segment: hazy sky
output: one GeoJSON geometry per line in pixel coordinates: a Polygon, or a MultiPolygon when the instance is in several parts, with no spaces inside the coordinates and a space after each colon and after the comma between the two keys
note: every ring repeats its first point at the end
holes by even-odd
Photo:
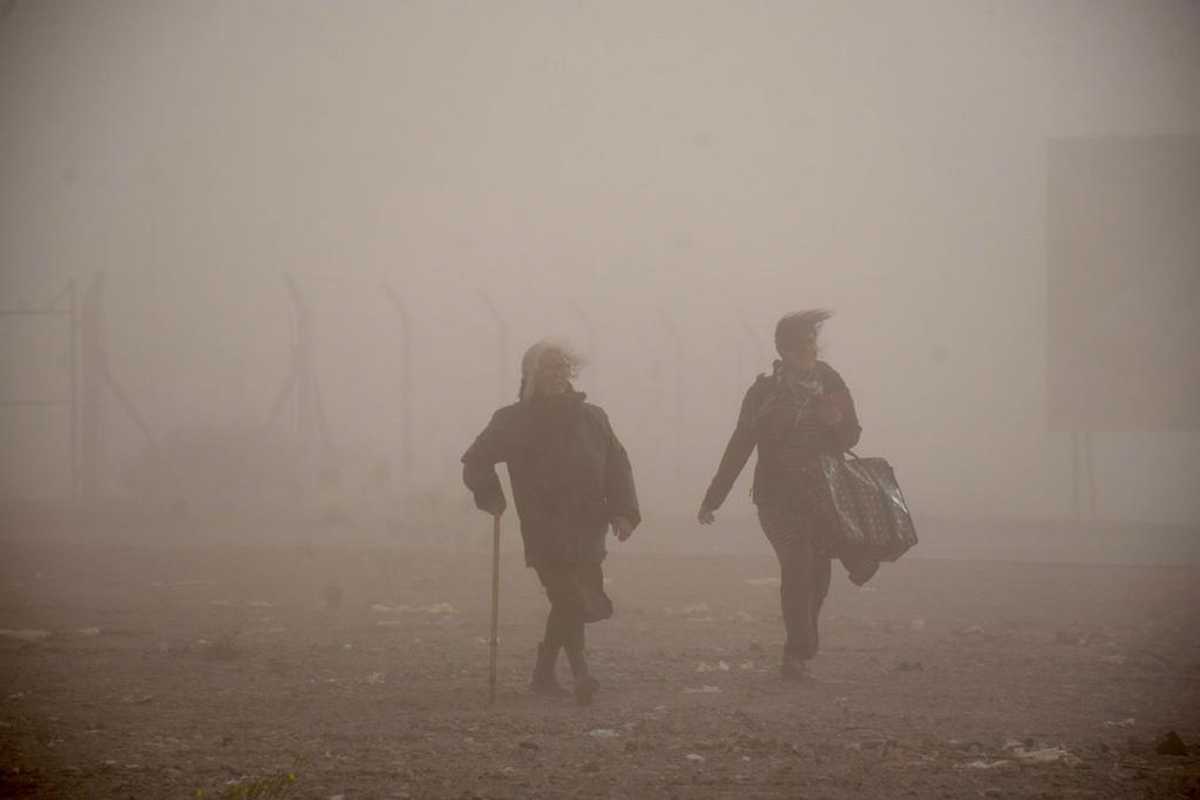
{"type": "MultiPolygon", "coordinates": [[[[159,435],[204,424],[261,423],[286,371],[290,313],[281,274],[294,273],[315,309],[318,369],[332,434],[339,445],[394,454],[399,446],[398,321],[379,288],[386,281],[405,297],[414,320],[416,485],[454,487],[460,454],[498,403],[496,332],[477,291],[486,290],[512,326],[506,390],[513,394],[520,351],[540,335],[564,333],[595,358],[581,383],[607,410],[628,445],[649,511],[690,514],[715,468],[746,386],[770,365],[769,332],[781,312],[820,305],[836,309],[825,336],[827,358],[851,384],[865,429],[860,452],[887,455],[919,512],[1051,516],[1070,511],[1068,438],[1046,430],[1046,151],[1048,138],[1200,132],[1200,2],[647,3],[79,2],[9,0],[0,27],[0,289],[3,305],[46,303],[69,279],[106,271],[112,368],[159,435]]],[[[1113,518],[1200,521],[1198,435],[1098,434],[1095,439],[1100,514],[1113,518]]],[[[63,422],[45,411],[2,410],[4,493],[62,485],[63,422]]],[[[61,330],[3,320],[5,397],[62,392],[61,330]]],[[[113,409],[114,459],[127,459],[139,444],[135,430],[113,409]]]]}

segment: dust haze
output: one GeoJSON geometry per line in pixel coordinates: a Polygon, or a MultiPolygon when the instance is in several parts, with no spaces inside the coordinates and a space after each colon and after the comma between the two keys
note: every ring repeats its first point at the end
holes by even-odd
{"type": "MultiPolygon", "coordinates": [[[[858,595],[839,611],[903,631],[954,592],[970,592],[973,561],[936,576],[923,557],[1193,564],[1200,560],[1200,423],[1162,408],[1199,408],[1200,182],[1180,181],[1166,201],[1079,176],[1076,142],[1175,143],[1193,171],[1200,137],[1200,6],[1195,2],[650,3],[234,2],[0,2],[0,311],[0,357],[0,486],[10,560],[4,593],[18,606],[43,592],[23,567],[72,581],[17,529],[48,513],[68,541],[93,525],[142,540],[218,536],[255,541],[273,518],[289,547],[442,547],[429,563],[374,568],[341,551],[291,572],[272,557],[208,553],[186,570],[165,555],[112,567],[131,581],[169,586],[232,569],[239,587],[179,602],[207,621],[178,640],[223,636],[209,602],[320,603],[325,584],[349,587],[345,607],[453,604],[459,619],[486,616],[485,597],[458,593],[453,548],[481,560],[491,529],[462,486],[460,456],[497,407],[516,400],[522,351],[541,337],[564,338],[588,359],[576,385],[605,409],[630,456],[645,518],[626,555],[770,554],[752,514],[747,468],[711,531],[693,521],[751,382],[772,367],[774,322],[797,308],[833,308],[820,348],[851,388],[864,431],[856,452],[893,463],[923,538],[913,555],[883,573],[882,591],[929,583],[886,622],[858,595]],[[1093,284],[1070,233],[1097,216],[1059,214],[1103,193],[1094,253],[1114,252],[1102,235],[1127,221],[1145,236],[1105,275],[1145,275],[1124,295],[1093,284]],[[1069,312],[1122,321],[1090,356],[1104,368],[1053,381],[1059,343],[1060,300],[1087,296],[1069,312]],[[1118,425],[1073,428],[1072,413],[1116,386],[1134,387],[1118,425]],[[98,310],[74,351],[67,302],[98,310]],[[1172,208],[1170,231],[1140,220],[1144,208],[1172,208]]],[[[625,620],[622,636],[687,624],[678,609],[705,597],[656,585],[644,564],[645,583],[626,597],[670,618],[625,620]]],[[[994,611],[1008,621],[1035,614],[998,587],[1033,585],[1017,571],[991,584],[996,594],[953,606],[955,631],[994,611]]],[[[1186,579],[1120,576],[1139,610],[1195,599],[1186,579]]],[[[1099,627],[1131,610],[1078,607],[1047,590],[1041,608],[1060,607],[1047,638],[1074,624],[1099,627]]],[[[541,609],[535,583],[513,559],[505,583],[516,608],[541,609]]],[[[733,596],[774,568],[766,561],[709,576],[733,596]]],[[[714,610],[716,620],[776,619],[766,594],[760,606],[714,610]]],[[[0,618],[10,630],[77,625],[66,611],[51,620],[0,618]]],[[[1037,572],[1049,585],[1079,580],[1100,597],[1108,579],[1037,572]]],[[[525,652],[513,647],[512,685],[524,682],[525,652]]],[[[535,632],[511,625],[509,638],[527,651],[535,632]]],[[[454,640],[469,660],[477,629],[454,640]]],[[[446,630],[421,621],[426,647],[446,630]]],[[[342,633],[311,633],[336,650],[342,633]]],[[[504,552],[516,559],[512,521],[504,552]]],[[[180,648],[160,630],[156,646],[180,648]]]]}
{"type": "MultiPolygon", "coordinates": [[[[932,4],[909,8],[768,4],[744,11],[725,4],[573,5],[348,4],[10,3],[3,27],[0,257],[6,306],[44,304],[68,280],[105,272],[110,368],[157,437],[202,426],[263,425],[288,370],[291,308],[282,275],[293,274],[314,310],[315,365],[333,448],[399,460],[401,326],[381,287],[392,286],[411,314],[413,434],[410,487],[455,491],[458,455],[495,406],[514,392],[520,351],[542,335],[565,335],[593,359],[580,386],[607,408],[628,445],[652,510],[692,509],[712,472],[746,386],[771,364],[770,328],[782,312],[820,305],[837,310],[824,338],[825,357],[845,374],[865,418],[862,450],[889,455],[921,513],[1049,518],[1070,515],[1070,444],[1046,429],[1046,141],[1051,138],[1197,131],[1199,53],[1195,4],[932,4]],[[511,327],[505,365],[483,291],[511,327]]],[[[1200,445],[1194,433],[1104,434],[1095,437],[1099,514],[1107,519],[1196,523],[1195,463],[1200,445]]],[[[49,412],[5,410],[5,493],[62,496],[65,426],[49,412]]],[[[5,319],[5,396],[24,401],[63,395],[62,332],[5,319]]],[[[121,472],[146,440],[115,408],[104,491],[123,492],[121,472]]]]}

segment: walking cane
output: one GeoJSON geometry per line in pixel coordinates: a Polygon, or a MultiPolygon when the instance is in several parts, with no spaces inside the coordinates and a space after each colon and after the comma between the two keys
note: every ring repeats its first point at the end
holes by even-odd
{"type": "Polygon", "coordinates": [[[500,528],[500,514],[495,514],[493,520],[492,594],[491,621],[489,680],[489,705],[494,704],[496,684],[498,639],[499,572],[500,528]]]}

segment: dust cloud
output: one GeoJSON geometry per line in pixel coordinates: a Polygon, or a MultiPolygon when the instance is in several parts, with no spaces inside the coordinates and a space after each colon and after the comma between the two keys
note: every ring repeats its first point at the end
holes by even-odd
{"type": "MultiPolygon", "coordinates": [[[[852,2],[297,0],[0,0],[0,797],[468,797],[475,798],[1200,796],[1200,359],[1200,5],[1194,0],[953,0],[852,2]],[[847,382],[864,430],[856,452],[889,460],[912,510],[919,543],[897,562],[824,558],[785,508],[771,521],[779,559],[755,519],[749,466],[711,522],[701,503],[755,376],[773,370],[775,321],[798,309],[830,309],[819,351],[847,382]],[[463,474],[483,496],[496,486],[486,445],[460,460],[497,408],[516,401],[525,348],[551,337],[587,359],[576,385],[604,409],[631,462],[636,494],[604,417],[586,410],[588,443],[604,442],[604,503],[625,505],[584,545],[607,541],[608,556],[527,565],[513,512],[493,519],[475,508],[463,474]]],[[[792,376],[798,437],[838,411],[808,362],[792,376]]],[[[560,391],[573,363],[561,350],[546,371],[560,391]]],[[[579,411],[562,391],[544,407],[579,411]]]]}
{"type": "MultiPolygon", "coordinates": [[[[458,457],[495,407],[515,395],[520,351],[544,335],[564,336],[591,358],[579,386],[606,409],[629,449],[651,519],[692,515],[754,375],[771,369],[770,329],[781,313],[804,307],[833,307],[823,352],[849,382],[865,426],[860,451],[890,458],[919,518],[1065,520],[1078,513],[1107,524],[1152,523],[1194,528],[1200,516],[1195,480],[1197,433],[1156,427],[1091,432],[1095,511],[1072,482],[1072,436],[1047,426],[1047,142],[1068,138],[1194,135],[1200,128],[1200,16],[1194,3],[758,4],[748,9],[725,3],[582,4],[6,2],[0,25],[0,289],[5,307],[44,308],[73,280],[80,295],[103,272],[103,351],[125,401],[105,389],[94,496],[130,498],[146,493],[147,448],[212,449],[217,465],[240,447],[294,467],[292,480],[308,487],[333,474],[364,484],[374,475],[401,508],[418,495],[461,504],[458,457]],[[285,388],[297,362],[298,311],[287,280],[307,307],[309,382],[319,397],[321,429],[285,388]]],[[[69,334],[63,317],[4,316],[4,400],[57,406],[4,406],[3,493],[10,498],[70,497],[69,334]]],[[[1115,381],[1135,365],[1112,364],[1115,381]]]]}

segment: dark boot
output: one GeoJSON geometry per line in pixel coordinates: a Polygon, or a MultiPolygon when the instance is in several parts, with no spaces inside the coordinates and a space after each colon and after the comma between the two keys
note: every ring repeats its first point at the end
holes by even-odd
{"type": "Polygon", "coordinates": [[[577,704],[583,706],[590,705],[595,694],[599,687],[599,683],[590,673],[585,657],[582,635],[578,635],[565,647],[574,679],[574,692],[577,704]]]}
{"type": "Polygon", "coordinates": [[[784,681],[793,682],[805,682],[811,680],[812,676],[809,670],[807,660],[792,654],[785,653],[782,664],[781,672],[781,676],[784,681]]]}
{"type": "Polygon", "coordinates": [[[536,694],[548,696],[563,696],[567,695],[567,690],[558,683],[556,675],[556,667],[558,652],[558,646],[550,647],[544,642],[538,644],[538,652],[534,670],[530,685],[531,691],[536,694]]]}
{"type": "Polygon", "coordinates": [[[813,565],[812,593],[809,605],[811,612],[809,629],[810,633],[807,658],[814,658],[819,652],[819,616],[824,602],[828,594],[831,578],[831,561],[827,558],[818,558],[813,565]]]}
{"type": "Polygon", "coordinates": [[[808,643],[806,654],[806,658],[814,658],[817,654],[819,650],[819,605],[815,603],[812,606],[812,611],[810,619],[808,643]]]}

